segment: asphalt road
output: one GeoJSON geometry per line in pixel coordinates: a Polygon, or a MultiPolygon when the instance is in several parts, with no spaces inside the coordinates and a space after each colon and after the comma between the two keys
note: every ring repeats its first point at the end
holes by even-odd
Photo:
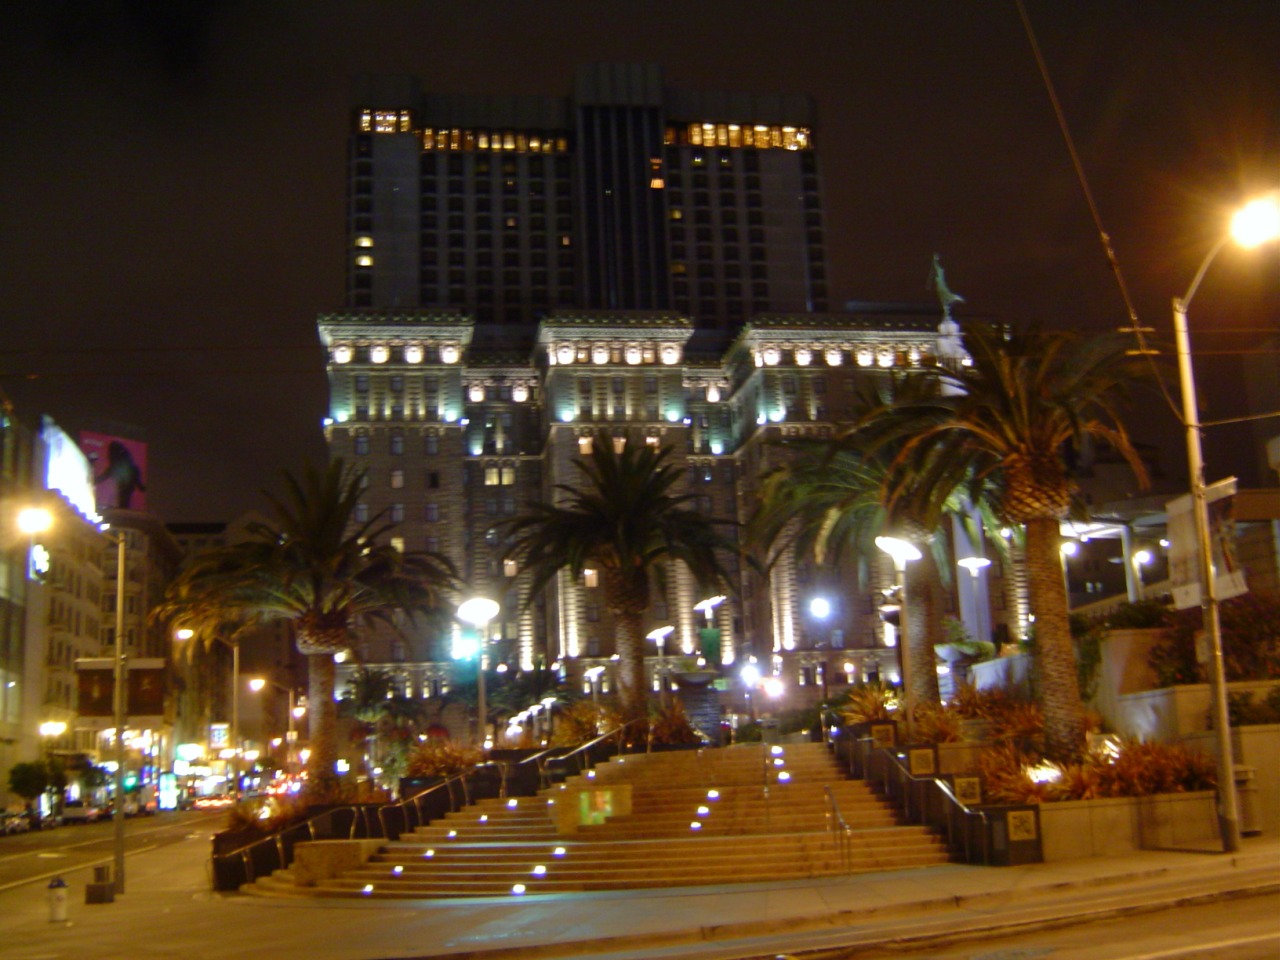
{"type": "MultiPolygon", "coordinates": [[[[61,873],[112,861],[114,847],[114,825],[108,821],[90,824],[65,825],[51,830],[43,830],[0,837],[0,891],[23,884],[44,881],[61,873]]],[[[167,812],[147,817],[131,818],[126,821],[125,847],[127,855],[132,852],[178,842],[193,833],[208,835],[221,827],[226,818],[226,810],[167,812]]]]}
{"type": "MultiPolygon", "coordinates": [[[[824,960],[1063,960],[1276,960],[1280,955],[1280,894],[1267,894],[1193,905],[1093,922],[1037,929],[1013,936],[970,936],[962,941],[914,949],[876,948],[821,952],[824,960]]],[[[778,958],[806,959],[805,952],[773,955],[778,958]]]]}

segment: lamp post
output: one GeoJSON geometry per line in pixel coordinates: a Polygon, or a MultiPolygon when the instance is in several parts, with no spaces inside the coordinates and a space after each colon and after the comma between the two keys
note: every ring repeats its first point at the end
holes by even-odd
{"type": "Polygon", "coordinates": [[[667,688],[665,640],[674,630],[674,626],[668,625],[653,629],[646,635],[646,639],[652,640],[657,644],[659,653],[659,686],[660,700],[665,704],[667,696],[667,688]]]}
{"type": "Polygon", "coordinates": [[[68,725],[62,721],[45,721],[38,726],[39,734],[46,742],[46,765],[50,786],[48,791],[52,794],[53,808],[48,812],[57,816],[57,788],[55,783],[54,750],[55,741],[64,734],[68,725]]]}
{"type": "Polygon", "coordinates": [[[115,804],[113,818],[113,863],[114,893],[121,894],[125,893],[125,820],[124,787],[125,765],[125,728],[127,721],[127,669],[124,632],[125,590],[127,562],[127,539],[124,529],[113,532],[104,529],[104,535],[116,544],[116,595],[113,686],[113,709],[115,728],[115,759],[114,788],[115,804]]]}
{"type": "Polygon", "coordinates": [[[922,559],[922,552],[907,540],[888,536],[879,536],[875,538],[875,545],[893,559],[896,584],[901,592],[901,600],[897,641],[899,670],[904,692],[906,723],[909,731],[913,719],[914,689],[911,680],[912,665],[908,648],[909,630],[908,599],[906,579],[906,563],[922,559]]]}
{"type": "Polygon", "coordinates": [[[475,597],[463,602],[457,609],[457,615],[460,620],[475,627],[480,636],[476,653],[477,669],[478,725],[479,739],[482,748],[487,747],[487,711],[484,662],[488,639],[487,634],[487,626],[499,611],[499,605],[493,600],[482,597],[475,597]]]}
{"type": "Polygon", "coordinates": [[[727,599],[725,595],[717,595],[705,599],[694,605],[694,610],[703,613],[705,618],[705,626],[700,633],[700,651],[705,659],[716,661],[710,664],[712,669],[719,669],[721,657],[719,632],[714,624],[715,609],[727,599]]]}
{"type": "Polygon", "coordinates": [[[1218,756],[1219,822],[1224,853],[1239,850],[1240,839],[1221,634],[1221,626],[1205,487],[1202,440],[1187,320],[1189,306],[1210,265],[1231,238],[1244,247],[1256,246],[1280,236],[1280,211],[1276,195],[1249,203],[1234,216],[1230,230],[1206,254],[1185,295],[1172,301],[1173,322],[1181,390],[1195,533],[1199,556],[1200,601],[1209,644],[1212,708],[1218,756]]]}

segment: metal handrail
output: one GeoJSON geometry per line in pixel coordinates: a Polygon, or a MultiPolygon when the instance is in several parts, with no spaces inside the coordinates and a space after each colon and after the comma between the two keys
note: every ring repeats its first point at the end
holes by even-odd
{"type": "Polygon", "coordinates": [[[842,870],[847,873],[851,871],[852,863],[852,829],[848,823],[843,817],[836,799],[829,784],[824,784],[824,790],[827,802],[827,818],[830,830],[837,844],[839,850],[842,870]]]}
{"type": "Polygon", "coordinates": [[[933,776],[918,776],[911,773],[907,767],[904,758],[891,749],[876,748],[891,761],[891,770],[896,784],[885,778],[887,792],[908,820],[936,827],[941,821],[949,851],[958,852],[956,839],[957,817],[961,825],[965,862],[973,863],[971,832],[964,823],[975,819],[982,824],[981,862],[988,865],[991,861],[989,819],[984,811],[971,809],[961,802],[945,781],[933,776]],[[931,787],[941,796],[946,804],[946,816],[930,818],[927,811],[928,803],[922,793],[921,810],[913,811],[913,791],[907,787],[912,783],[926,784],[926,791],[931,787]]]}

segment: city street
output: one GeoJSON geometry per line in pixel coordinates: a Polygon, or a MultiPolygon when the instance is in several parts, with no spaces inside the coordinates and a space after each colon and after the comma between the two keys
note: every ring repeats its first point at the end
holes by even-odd
{"type": "MultiPolygon", "coordinates": [[[[51,830],[36,831],[0,837],[0,890],[37,881],[46,881],[53,876],[111,860],[113,852],[113,825],[109,820],[90,824],[65,825],[51,830]]],[[[222,826],[226,818],[225,810],[210,811],[166,812],[154,816],[131,818],[126,822],[126,853],[168,845],[183,839],[192,833],[210,834],[222,826]]]]}
{"type": "Polygon", "coordinates": [[[1273,894],[1188,906],[1083,924],[1078,923],[1029,931],[1021,935],[993,938],[983,935],[970,935],[964,942],[915,950],[877,948],[799,954],[806,960],[872,960],[893,957],[903,960],[1177,960],[1190,957],[1199,960],[1271,960],[1280,955],[1280,895],[1273,894]]]}

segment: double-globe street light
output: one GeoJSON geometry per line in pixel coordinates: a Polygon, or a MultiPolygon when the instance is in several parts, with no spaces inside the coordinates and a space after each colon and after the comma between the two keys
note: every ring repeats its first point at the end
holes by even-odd
{"type": "Polygon", "coordinates": [[[260,692],[268,686],[287,694],[287,721],[285,743],[285,772],[291,776],[293,772],[293,759],[297,735],[295,722],[302,714],[305,708],[298,708],[296,701],[296,692],[294,688],[263,677],[254,677],[249,679],[248,684],[250,690],[256,693],[260,692]]]}
{"type": "Polygon", "coordinates": [[[1219,792],[1219,822],[1224,852],[1239,850],[1240,839],[1221,634],[1221,626],[1204,476],[1202,439],[1186,312],[1208,269],[1222,249],[1232,240],[1247,249],[1274,240],[1280,235],[1280,198],[1273,194],[1249,203],[1235,214],[1230,228],[1207,253],[1184,296],[1173,299],[1173,318],[1191,489],[1193,519],[1199,556],[1200,600],[1209,647],[1212,710],[1217,743],[1219,792]]]}

